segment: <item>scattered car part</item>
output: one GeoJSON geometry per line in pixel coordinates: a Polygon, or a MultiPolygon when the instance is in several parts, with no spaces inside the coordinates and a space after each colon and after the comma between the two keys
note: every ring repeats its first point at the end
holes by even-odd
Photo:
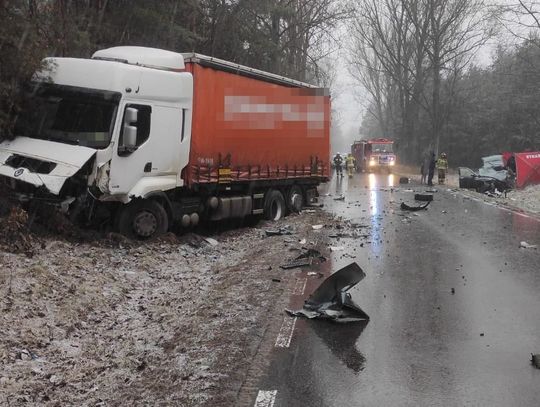
{"type": "Polygon", "coordinates": [[[334,252],[336,251],[340,251],[344,250],[344,247],[342,246],[331,246],[329,247],[330,251],[334,252]]]}
{"type": "Polygon", "coordinates": [[[318,230],[322,229],[324,225],[312,225],[312,229],[314,230],[318,230]]]}
{"type": "Polygon", "coordinates": [[[318,259],[321,263],[326,261],[327,260],[318,250],[314,249],[307,249],[306,251],[295,258],[295,260],[306,259],[318,259]]]}
{"type": "Polygon", "coordinates": [[[352,301],[350,293],[347,292],[364,278],[365,274],[357,263],[352,263],[337,271],[327,278],[310,296],[305,302],[303,308],[297,311],[287,309],[286,312],[292,316],[301,316],[310,319],[316,318],[327,319],[337,322],[350,322],[365,321],[369,320],[369,316],[356,304],[352,301]]]}
{"type": "Polygon", "coordinates": [[[538,369],[540,369],[540,354],[531,354],[531,363],[538,369]]]}
{"type": "Polygon", "coordinates": [[[214,247],[219,245],[219,242],[216,240],[212,238],[208,237],[204,239],[207,243],[214,247]]]}
{"type": "Polygon", "coordinates": [[[311,266],[312,262],[312,258],[303,258],[299,259],[296,259],[280,266],[280,268],[285,269],[290,269],[302,267],[311,266]]]}
{"type": "Polygon", "coordinates": [[[409,178],[407,177],[400,177],[399,182],[401,184],[408,184],[409,182],[409,178]]]}
{"type": "Polygon", "coordinates": [[[425,210],[431,202],[430,200],[423,205],[417,206],[416,207],[410,206],[406,204],[403,201],[400,206],[400,207],[402,210],[415,211],[425,210]]]}
{"type": "Polygon", "coordinates": [[[277,229],[273,229],[265,230],[266,236],[272,236],[291,235],[292,233],[291,228],[287,226],[277,229]]]}
{"type": "Polygon", "coordinates": [[[536,249],[537,247],[537,245],[533,245],[528,243],[524,241],[521,241],[519,246],[520,248],[531,249],[536,249]]]}
{"type": "Polygon", "coordinates": [[[433,194],[419,193],[418,193],[414,195],[414,199],[418,201],[422,201],[427,202],[433,201],[433,194]]]}

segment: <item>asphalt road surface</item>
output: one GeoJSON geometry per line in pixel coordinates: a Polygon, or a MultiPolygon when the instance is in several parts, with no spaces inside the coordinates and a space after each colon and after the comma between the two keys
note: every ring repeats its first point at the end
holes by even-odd
{"type": "MultiPolygon", "coordinates": [[[[413,192],[406,189],[426,190],[420,186],[397,185],[397,176],[358,174],[353,179],[333,180],[326,186],[332,195],[343,193],[347,197],[344,202],[328,197],[323,200],[329,211],[354,221],[371,224],[370,243],[360,247],[358,239],[341,239],[337,244],[345,246],[345,251],[336,252],[325,265],[330,273],[355,260],[368,276],[351,290],[352,298],[371,318],[369,322],[341,325],[319,320],[296,319],[290,329],[290,335],[272,350],[270,367],[260,380],[259,393],[251,405],[259,407],[336,406],[540,406],[540,371],[530,364],[531,353],[540,353],[540,249],[519,249],[520,241],[540,245],[540,221],[531,217],[467,198],[462,193],[440,188],[428,210],[413,214],[399,210],[401,200],[413,203],[413,192]]],[[[305,294],[290,297],[292,307],[301,308],[304,299],[319,285],[321,280],[308,279],[305,294]]]]}

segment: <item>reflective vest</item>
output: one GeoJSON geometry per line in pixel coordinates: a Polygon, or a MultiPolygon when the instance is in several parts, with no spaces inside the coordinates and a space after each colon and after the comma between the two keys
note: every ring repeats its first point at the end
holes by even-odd
{"type": "Polygon", "coordinates": [[[436,163],[437,170],[438,169],[448,169],[448,163],[447,159],[441,158],[439,158],[436,163]]]}

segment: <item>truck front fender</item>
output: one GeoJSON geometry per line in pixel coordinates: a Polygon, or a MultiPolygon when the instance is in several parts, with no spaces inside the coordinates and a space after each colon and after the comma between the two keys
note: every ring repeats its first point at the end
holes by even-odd
{"type": "Polygon", "coordinates": [[[177,179],[176,175],[165,175],[167,176],[145,177],[140,179],[130,191],[127,195],[126,199],[124,202],[125,204],[135,198],[146,198],[152,194],[167,191],[173,189],[177,187],[177,179]]]}

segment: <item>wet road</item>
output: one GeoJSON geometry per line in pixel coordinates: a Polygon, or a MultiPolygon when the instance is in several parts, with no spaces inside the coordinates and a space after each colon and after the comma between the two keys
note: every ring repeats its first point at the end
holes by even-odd
{"type": "MultiPolygon", "coordinates": [[[[342,239],[334,244],[345,246],[346,250],[335,254],[325,266],[334,271],[355,260],[368,276],[350,291],[354,299],[372,318],[367,324],[336,325],[325,321],[296,320],[287,346],[274,348],[269,370],[261,379],[259,387],[262,391],[252,405],[262,406],[540,406],[540,370],[534,369],[529,361],[531,352],[540,354],[540,250],[519,249],[520,240],[540,245],[540,221],[470,199],[445,189],[435,194],[435,200],[426,212],[404,214],[398,207],[401,200],[413,202],[413,193],[398,185],[399,191],[389,192],[395,179],[391,176],[362,174],[338,183],[335,179],[327,186],[333,196],[342,192],[347,196],[345,202],[324,198],[325,206],[333,213],[356,222],[371,225],[369,243],[360,248],[360,240],[342,239]]],[[[322,281],[308,277],[305,295],[292,296],[292,307],[300,308],[304,300],[322,281]]]]}

